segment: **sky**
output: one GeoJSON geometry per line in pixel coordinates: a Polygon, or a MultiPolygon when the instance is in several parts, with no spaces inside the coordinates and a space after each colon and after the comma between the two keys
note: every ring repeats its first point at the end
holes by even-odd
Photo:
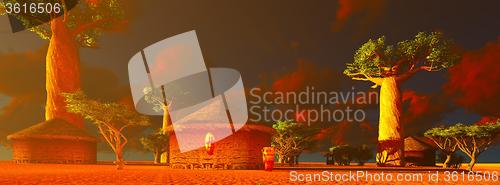
{"type": "MultiPolygon", "coordinates": [[[[499,1],[491,0],[478,2],[445,0],[441,1],[422,0],[418,1],[375,0],[265,1],[233,1],[229,0],[211,1],[172,1],[153,0],[145,2],[125,1],[129,24],[125,30],[117,33],[105,33],[99,40],[99,46],[95,49],[80,49],[83,87],[91,96],[113,101],[129,95],[127,65],[130,58],[141,49],[163,39],[191,30],[196,30],[205,61],[208,67],[225,67],[239,70],[246,88],[258,87],[271,88],[278,81],[289,84],[302,81],[296,85],[295,91],[311,85],[325,90],[348,91],[352,88],[367,91],[371,85],[364,82],[354,81],[342,75],[346,63],[351,62],[355,51],[365,42],[385,35],[389,43],[409,39],[419,32],[440,31],[453,40],[465,53],[461,64],[450,70],[432,73],[420,73],[402,85],[403,97],[406,102],[403,118],[412,134],[419,134],[421,130],[438,124],[473,123],[485,116],[499,116],[498,77],[500,45],[500,20],[499,1]]],[[[7,18],[0,15],[0,71],[5,75],[0,75],[0,128],[3,136],[43,120],[44,55],[48,42],[27,31],[11,33],[7,18]],[[22,83],[27,85],[11,86],[22,83]]],[[[346,132],[341,138],[334,138],[335,142],[348,142],[357,137],[355,126],[335,127],[346,132]]],[[[377,106],[369,106],[366,124],[376,129],[378,117],[377,106]]],[[[497,147],[482,154],[480,160],[500,162],[500,149],[497,147]]],[[[133,149],[125,157],[130,160],[142,160],[152,158],[148,153],[133,149]]],[[[112,159],[105,146],[100,146],[99,159],[112,159]]],[[[306,154],[302,160],[323,160],[318,153],[306,154]]],[[[0,160],[10,159],[9,149],[3,148],[0,152],[0,160]]],[[[87,127],[92,130],[92,124],[87,127]]]]}

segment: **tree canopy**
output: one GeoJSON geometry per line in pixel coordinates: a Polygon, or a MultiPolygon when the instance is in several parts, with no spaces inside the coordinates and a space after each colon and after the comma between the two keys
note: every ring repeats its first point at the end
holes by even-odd
{"type": "Polygon", "coordinates": [[[169,134],[164,132],[160,130],[141,138],[140,141],[144,147],[146,149],[154,153],[154,159],[155,163],[161,163],[160,157],[162,153],[169,152],[169,134]]]}
{"type": "Polygon", "coordinates": [[[434,141],[447,155],[451,155],[457,147],[465,154],[470,157],[471,161],[469,165],[469,170],[471,170],[475,163],[479,155],[490,147],[494,143],[495,139],[500,133],[500,120],[486,124],[480,125],[465,125],[461,123],[456,124],[445,128],[434,128],[429,130],[424,134],[428,137],[434,140],[434,141]]]}
{"type": "Polygon", "coordinates": [[[453,41],[444,38],[443,33],[437,32],[426,33],[420,31],[413,39],[402,41],[394,45],[388,45],[384,36],[374,40],[370,39],[357,50],[352,63],[347,63],[347,67],[343,73],[355,80],[375,81],[376,78],[382,78],[392,76],[398,76],[400,80],[404,80],[419,71],[437,71],[448,68],[456,63],[460,58],[454,47],[453,41]]]}
{"type": "MultiPolygon", "coordinates": [[[[96,47],[97,43],[96,39],[102,34],[102,31],[113,31],[118,30],[127,23],[124,19],[124,13],[119,0],[92,0],[78,1],[74,2],[69,0],[56,0],[52,1],[42,0],[32,0],[28,3],[46,3],[50,2],[55,3],[60,3],[62,7],[63,12],[61,16],[64,23],[69,30],[71,35],[75,38],[77,43],[82,47],[96,47]],[[77,2],[76,6],[69,10],[70,6],[68,4],[77,2]]],[[[47,21],[56,18],[57,14],[33,14],[22,12],[21,13],[13,14],[28,30],[34,32],[42,38],[47,40],[51,38],[52,33],[51,26],[47,21]]],[[[5,14],[5,4],[10,3],[22,3],[27,2],[22,0],[5,0],[0,3],[0,15],[5,14]]]]}
{"type": "Polygon", "coordinates": [[[280,162],[284,162],[292,158],[297,157],[306,149],[312,147],[313,142],[312,137],[313,129],[307,128],[304,124],[295,122],[291,120],[282,121],[280,120],[275,123],[272,127],[275,129],[276,133],[272,138],[272,142],[271,145],[275,148],[279,158],[280,162]]]}
{"type": "Polygon", "coordinates": [[[134,111],[129,107],[123,104],[102,102],[90,99],[81,91],[73,93],[63,93],[66,103],[66,107],[68,112],[74,113],[82,116],[96,125],[100,133],[111,148],[115,152],[117,169],[123,169],[124,164],[123,153],[123,148],[128,143],[128,139],[123,133],[124,129],[133,126],[145,126],[149,125],[149,118],[141,115],[134,111]]]}
{"type": "Polygon", "coordinates": [[[121,129],[131,126],[149,126],[149,121],[148,117],[141,115],[133,110],[129,107],[125,105],[117,103],[109,102],[102,102],[90,99],[81,91],[74,93],[63,93],[63,95],[66,99],[67,105],[67,109],[69,112],[76,113],[82,115],[86,119],[96,124],[108,124],[121,129]]]}

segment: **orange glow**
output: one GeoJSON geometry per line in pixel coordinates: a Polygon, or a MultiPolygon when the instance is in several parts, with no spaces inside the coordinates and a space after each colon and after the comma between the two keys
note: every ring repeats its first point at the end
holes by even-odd
{"type": "Polygon", "coordinates": [[[213,134],[209,132],[208,132],[205,137],[205,148],[208,155],[213,155],[215,147],[215,143],[214,145],[215,138],[213,134]]]}

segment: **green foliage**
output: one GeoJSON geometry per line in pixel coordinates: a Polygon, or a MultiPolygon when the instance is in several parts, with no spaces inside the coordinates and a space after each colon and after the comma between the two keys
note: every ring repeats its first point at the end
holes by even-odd
{"type": "Polygon", "coordinates": [[[86,1],[79,1],[79,4],[70,11],[67,18],[68,20],[66,23],[67,27],[76,31],[76,39],[79,44],[83,47],[97,47],[97,38],[102,35],[102,31],[112,31],[118,29],[123,22],[124,14],[119,0],[99,0],[94,3],[83,3],[86,1]]]}
{"type": "MultiPolygon", "coordinates": [[[[57,2],[61,4],[65,13],[59,18],[62,18],[65,25],[70,31],[76,42],[83,47],[97,47],[97,39],[102,33],[102,31],[113,31],[118,29],[125,23],[124,18],[124,11],[123,11],[119,0],[106,0],[84,1],[78,1],[77,5],[69,11],[65,11],[67,8],[64,0],[56,0],[52,1],[42,0],[32,0],[28,2],[36,3],[40,2],[44,3],[53,2],[53,3],[57,2]]],[[[31,27],[28,25],[35,25],[50,17],[54,17],[54,15],[48,14],[30,14],[22,13],[13,15],[27,27],[31,27]]],[[[47,40],[51,38],[52,32],[49,22],[33,27],[27,30],[34,32],[42,38],[47,40]]],[[[27,1],[13,0],[0,1],[0,15],[6,14],[3,7],[7,3],[22,3],[27,1]]]]}
{"type": "Polygon", "coordinates": [[[304,150],[309,148],[313,146],[313,141],[312,137],[314,130],[301,123],[297,123],[291,120],[283,121],[279,120],[272,126],[276,132],[273,136],[271,145],[275,148],[279,158],[283,163],[283,159],[296,157],[300,155],[304,150]]]}
{"type": "Polygon", "coordinates": [[[156,112],[161,112],[165,106],[165,102],[162,98],[162,94],[158,88],[152,89],[154,88],[149,87],[145,87],[143,90],[144,95],[144,100],[148,103],[153,105],[153,110],[156,112]]]}
{"type": "Polygon", "coordinates": [[[373,151],[366,145],[362,145],[358,147],[354,147],[349,145],[335,145],[337,146],[332,146],[326,154],[327,156],[331,156],[335,162],[339,165],[349,165],[352,160],[355,160],[362,164],[367,161],[373,158],[373,151]]]}
{"type": "Polygon", "coordinates": [[[460,58],[458,54],[454,51],[454,46],[452,41],[444,38],[442,33],[438,32],[434,32],[428,33],[420,32],[412,39],[399,42],[395,45],[387,45],[384,36],[374,40],[370,39],[357,50],[352,63],[346,63],[347,67],[343,73],[350,77],[355,78],[357,77],[365,79],[370,78],[381,78],[396,75],[400,75],[406,72],[418,69],[430,71],[437,71],[448,68],[457,62],[460,58]]]}
{"type": "Polygon", "coordinates": [[[169,148],[169,137],[171,137],[167,134],[165,134],[161,131],[157,131],[145,137],[142,137],[140,140],[141,144],[145,147],[144,148],[152,152],[156,152],[161,153],[167,152],[169,148]]]}
{"type": "Polygon", "coordinates": [[[128,107],[122,104],[101,102],[87,98],[83,92],[79,91],[74,93],[62,93],[62,95],[65,99],[66,104],[66,108],[68,112],[77,114],[94,123],[97,127],[101,135],[115,153],[116,159],[115,164],[117,165],[117,169],[123,169],[124,164],[123,153],[124,146],[128,143],[127,137],[123,134],[123,130],[128,127],[135,126],[145,126],[149,125],[149,121],[147,117],[141,115],[132,110],[128,107]]]}
{"type": "Polygon", "coordinates": [[[424,133],[425,136],[434,140],[434,141],[441,149],[444,153],[450,155],[454,153],[456,146],[465,154],[470,157],[471,161],[469,165],[469,170],[471,170],[475,163],[478,156],[494,143],[494,139],[500,134],[500,122],[498,119],[497,121],[482,125],[466,125],[459,123],[446,128],[436,128],[430,129],[424,133]]]}
{"type": "Polygon", "coordinates": [[[82,116],[86,119],[96,124],[106,124],[111,125],[118,128],[122,128],[130,126],[145,126],[149,125],[149,121],[148,117],[139,114],[128,107],[122,104],[114,103],[100,102],[95,100],[88,99],[84,93],[80,91],[74,93],[63,93],[64,98],[65,97],[67,105],[67,111],[73,113],[78,114],[82,116]]]}

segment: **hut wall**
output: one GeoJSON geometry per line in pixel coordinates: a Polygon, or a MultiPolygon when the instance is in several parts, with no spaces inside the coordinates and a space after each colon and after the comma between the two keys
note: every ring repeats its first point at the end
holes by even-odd
{"type": "Polygon", "coordinates": [[[230,169],[259,169],[263,167],[262,154],[261,149],[266,146],[270,146],[270,135],[267,133],[256,131],[252,131],[240,130],[234,134],[223,139],[215,143],[215,150],[213,155],[208,155],[204,147],[192,151],[181,153],[180,152],[175,135],[171,136],[170,143],[171,147],[170,163],[173,168],[182,168],[186,169],[203,168],[230,169]]]}
{"type": "Polygon", "coordinates": [[[435,150],[433,150],[427,149],[429,150],[417,151],[405,151],[405,158],[406,162],[411,163],[417,166],[435,166],[435,150]]]}
{"type": "Polygon", "coordinates": [[[17,163],[78,163],[83,164],[96,163],[96,143],[87,141],[55,139],[30,139],[26,140],[13,140],[13,160],[17,163]]]}

